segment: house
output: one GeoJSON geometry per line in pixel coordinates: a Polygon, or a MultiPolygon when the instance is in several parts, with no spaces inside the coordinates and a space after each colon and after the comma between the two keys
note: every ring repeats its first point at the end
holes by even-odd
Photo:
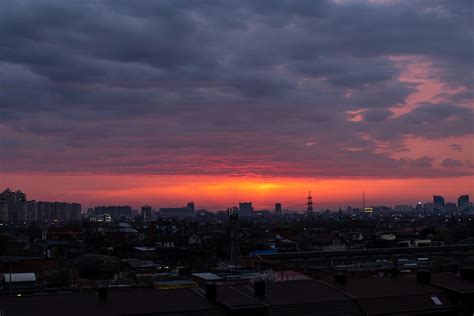
{"type": "Polygon", "coordinates": [[[4,290],[5,289],[7,290],[11,288],[14,289],[22,289],[35,288],[36,286],[36,277],[35,273],[8,273],[3,275],[4,290]]]}
{"type": "Polygon", "coordinates": [[[299,235],[298,240],[300,249],[308,251],[333,251],[346,250],[348,247],[348,242],[344,238],[339,235],[328,233],[317,233],[310,231],[306,231],[299,235]]]}

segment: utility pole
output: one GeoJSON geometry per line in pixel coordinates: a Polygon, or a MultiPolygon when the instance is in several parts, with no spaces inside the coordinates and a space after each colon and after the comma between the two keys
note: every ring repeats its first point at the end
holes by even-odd
{"type": "Polygon", "coordinates": [[[13,261],[11,257],[10,259],[10,263],[9,280],[10,281],[9,288],[9,294],[11,297],[12,293],[12,269],[13,261]]]}

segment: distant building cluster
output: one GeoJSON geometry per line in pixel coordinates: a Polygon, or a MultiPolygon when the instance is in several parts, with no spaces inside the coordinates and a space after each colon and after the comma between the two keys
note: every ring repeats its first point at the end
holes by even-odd
{"type": "MultiPolygon", "coordinates": [[[[7,189],[0,194],[0,223],[15,223],[19,224],[40,223],[64,223],[77,222],[81,220],[81,205],[77,203],[34,201],[28,201],[25,193],[21,191],[14,191],[7,189]]],[[[98,206],[87,210],[87,219],[92,222],[116,222],[133,219],[137,215],[141,215],[144,222],[151,222],[160,218],[172,218],[181,219],[193,217],[201,213],[205,213],[205,210],[196,210],[194,202],[189,202],[185,207],[165,207],[159,208],[158,212],[149,205],[142,206],[141,211],[134,211],[131,206],[124,205],[98,206]]],[[[473,207],[468,195],[460,195],[456,202],[447,202],[443,196],[434,194],[432,203],[425,203],[419,202],[415,206],[407,204],[397,205],[392,208],[384,205],[365,207],[365,195],[364,193],[362,209],[347,207],[346,212],[353,214],[363,214],[369,216],[385,213],[407,213],[415,211],[419,214],[442,214],[469,213],[473,211],[473,207]]],[[[229,208],[228,212],[236,213],[240,218],[253,217],[282,216],[288,210],[283,210],[281,203],[275,203],[274,210],[255,210],[251,201],[239,202],[238,207],[229,208]]],[[[313,216],[320,211],[313,208],[313,200],[310,192],[307,197],[307,208],[305,213],[309,216],[313,216]]],[[[322,214],[329,214],[329,210],[322,210],[322,214]]]]}
{"type": "Polygon", "coordinates": [[[457,203],[451,202],[446,202],[444,197],[439,195],[434,195],[433,198],[432,211],[436,213],[456,212],[465,212],[469,211],[472,205],[469,201],[469,195],[463,195],[459,196],[457,203]]]}
{"type": "Polygon", "coordinates": [[[133,215],[131,206],[100,206],[89,209],[87,214],[90,221],[96,221],[115,222],[121,219],[131,219],[133,215]]]}
{"type": "Polygon", "coordinates": [[[171,208],[160,208],[159,211],[159,217],[166,218],[180,218],[193,217],[195,214],[195,207],[194,202],[189,202],[185,207],[171,208]]]}
{"type": "Polygon", "coordinates": [[[149,205],[142,205],[140,213],[134,210],[129,206],[100,206],[88,209],[87,216],[88,220],[92,222],[115,222],[132,219],[136,215],[141,215],[144,222],[150,222],[155,220],[158,218],[171,218],[182,219],[195,216],[197,212],[195,208],[194,202],[189,202],[185,207],[168,207],[160,208],[158,212],[149,205]]]}
{"type": "MultiPolygon", "coordinates": [[[[381,205],[368,207],[364,207],[362,211],[368,215],[373,214],[389,213],[393,212],[398,213],[404,213],[415,212],[419,214],[438,214],[442,215],[459,213],[457,214],[469,213],[473,213],[473,206],[469,199],[469,195],[463,195],[459,196],[457,203],[453,202],[447,202],[443,196],[439,195],[433,195],[433,201],[424,203],[418,202],[415,206],[407,204],[395,205],[393,208],[381,205]]],[[[350,214],[361,210],[360,209],[348,207],[347,210],[350,214]]]]}
{"type": "Polygon", "coordinates": [[[153,212],[152,207],[148,205],[144,205],[141,210],[142,215],[145,222],[149,222],[153,220],[153,212]]]}
{"type": "Polygon", "coordinates": [[[0,223],[12,223],[21,224],[53,222],[66,223],[77,222],[81,222],[81,204],[77,203],[55,202],[45,202],[41,201],[27,200],[26,194],[21,191],[14,191],[7,189],[0,194],[0,223]]]}

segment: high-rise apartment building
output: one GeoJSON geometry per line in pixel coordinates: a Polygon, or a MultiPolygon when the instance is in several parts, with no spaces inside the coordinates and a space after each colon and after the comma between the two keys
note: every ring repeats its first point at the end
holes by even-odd
{"type": "Polygon", "coordinates": [[[460,196],[459,196],[457,204],[458,211],[462,211],[460,212],[466,211],[468,210],[470,206],[469,199],[469,195],[462,195],[460,196]]]}
{"type": "Polygon", "coordinates": [[[275,205],[275,209],[274,211],[276,216],[282,215],[282,204],[280,203],[276,203],[275,205]]]}
{"type": "Polygon", "coordinates": [[[240,217],[249,217],[253,215],[253,213],[254,209],[252,205],[252,202],[240,202],[239,205],[239,211],[238,213],[240,217]]]}
{"type": "Polygon", "coordinates": [[[434,212],[443,213],[445,212],[445,200],[443,196],[435,195],[433,197],[433,208],[434,212]]]}
{"type": "Polygon", "coordinates": [[[152,219],[152,207],[148,205],[143,205],[141,209],[141,213],[145,222],[150,222],[152,219]]]}

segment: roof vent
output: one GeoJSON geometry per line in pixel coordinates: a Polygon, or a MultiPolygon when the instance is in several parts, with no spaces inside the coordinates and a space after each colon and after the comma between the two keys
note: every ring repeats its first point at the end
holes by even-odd
{"type": "Polygon", "coordinates": [[[265,295],[265,281],[261,280],[259,280],[254,282],[254,294],[259,297],[264,297],[265,295]]]}
{"type": "Polygon", "coordinates": [[[335,276],[335,283],[341,285],[346,285],[347,283],[347,278],[346,274],[342,273],[336,273],[335,276]]]}
{"type": "Polygon", "coordinates": [[[428,270],[421,269],[417,271],[417,281],[422,284],[430,284],[431,282],[431,272],[428,270]]]}
{"type": "Polygon", "coordinates": [[[389,272],[391,277],[393,278],[397,278],[397,277],[399,273],[398,269],[396,267],[392,267],[390,270],[390,272],[389,272]]]}
{"type": "Polygon", "coordinates": [[[205,292],[206,298],[210,301],[215,302],[217,299],[217,285],[214,283],[206,283],[205,288],[205,292]]]}
{"type": "Polygon", "coordinates": [[[97,291],[98,297],[101,301],[105,301],[108,300],[108,290],[106,286],[102,286],[102,287],[97,288],[97,291]]]}

